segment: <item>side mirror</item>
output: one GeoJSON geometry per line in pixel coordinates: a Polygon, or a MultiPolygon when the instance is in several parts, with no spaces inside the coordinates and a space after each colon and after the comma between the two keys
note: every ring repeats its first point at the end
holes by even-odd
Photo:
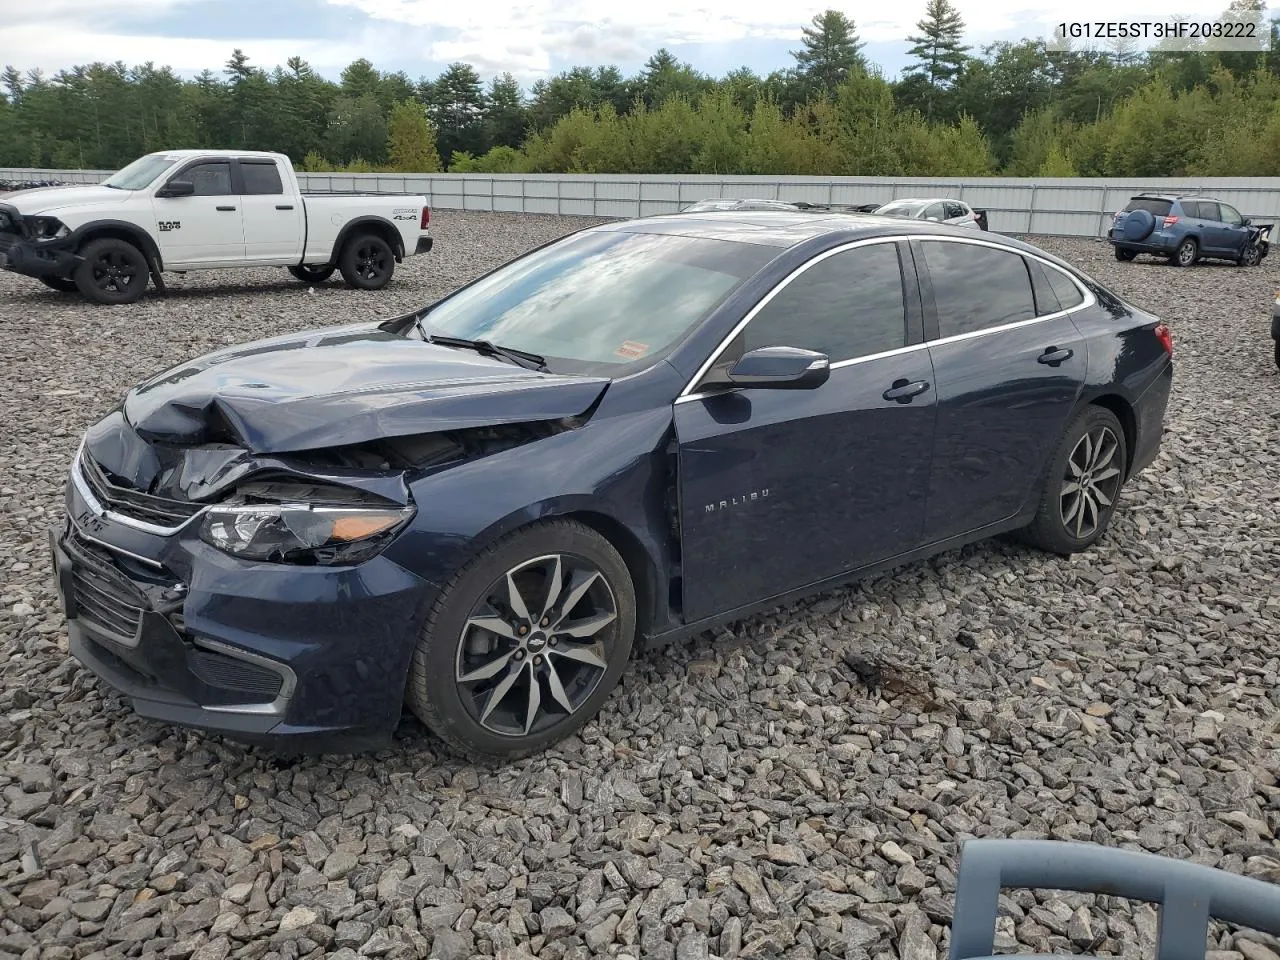
{"type": "Polygon", "coordinates": [[[1252,222],[1250,218],[1244,217],[1241,222],[1241,226],[1251,226],[1252,222]]]}
{"type": "Polygon", "coordinates": [[[180,180],[173,180],[164,185],[157,193],[157,197],[164,198],[186,197],[194,195],[195,191],[194,183],[190,181],[180,180]]]}
{"type": "Polygon", "coordinates": [[[771,346],[756,349],[744,354],[727,372],[727,381],[735,386],[770,389],[814,389],[828,381],[830,370],[829,358],[823,353],[786,346],[771,346]]]}

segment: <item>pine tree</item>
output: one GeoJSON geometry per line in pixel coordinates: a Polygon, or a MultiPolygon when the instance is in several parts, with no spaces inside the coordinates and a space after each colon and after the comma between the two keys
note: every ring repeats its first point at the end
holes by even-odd
{"type": "Polygon", "coordinates": [[[831,98],[840,85],[852,72],[865,70],[865,60],[860,51],[864,45],[857,35],[854,21],[838,10],[829,9],[813,18],[811,25],[802,29],[802,49],[790,53],[796,59],[798,73],[808,88],[809,96],[817,92],[831,98]]]}
{"type": "Polygon", "coordinates": [[[436,143],[436,134],[427,117],[424,107],[415,100],[405,100],[394,105],[389,116],[388,151],[391,166],[398,172],[417,173],[440,172],[441,165],[436,143]]]}
{"type": "Polygon", "coordinates": [[[969,47],[961,43],[964,27],[963,21],[958,11],[949,0],[928,0],[925,18],[917,22],[918,35],[908,36],[907,40],[915,45],[908,52],[918,60],[907,72],[925,81],[931,89],[926,98],[926,117],[931,116],[934,100],[938,92],[949,89],[963,69],[969,47]]]}

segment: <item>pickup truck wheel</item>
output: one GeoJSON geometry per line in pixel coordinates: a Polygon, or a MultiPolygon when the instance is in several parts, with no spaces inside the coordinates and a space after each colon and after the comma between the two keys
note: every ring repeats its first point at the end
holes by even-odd
{"type": "Polygon", "coordinates": [[[151,270],[140,249],[125,241],[112,238],[91,240],[80,252],[82,260],[75,273],[76,288],[87,298],[103,305],[121,305],[136,302],[144,295],[151,270]]]}
{"type": "Polygon", "coordinates": [[[304,265],[300,266],[288,266],[288,271],[298,280],[305,283],[320,283],[328,279],[334,273],[335,267],[314,267],[304,265]]]}
{"type": "Polygon", "coordinates": [[[344,247],[340,260],[340,267],[343,278],[348,285],[357,289],[372,290],[380,289],[388,283],[394,271],[395,257],[390,245],[379,236],[372,234],[360,234],[350,239],[344,247]]]}
{"type": "Polygon", "coordinates": [[[40,282],[54,290],[63,293],[75,293],[79,291],[76,283],[73,279],[58,277],[41,277],[40,282]]]}

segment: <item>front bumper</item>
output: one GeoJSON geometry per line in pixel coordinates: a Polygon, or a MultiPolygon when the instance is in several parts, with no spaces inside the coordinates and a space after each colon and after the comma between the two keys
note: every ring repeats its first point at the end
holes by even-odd
{"type": "Polygon", "coordinates": [[[140,716],[226,735],[237,740],[327,752],[365,749],[387,743],[399,722],[409,661],[426,606],[434,596],[434,587],[381,556],[353,568],[296,567],[236,560],[201,542],[193,531],[199,520],[166,537],[129,526],[128,519],[101,507],[81,482],[69,484],[67,521],[50,533],[51,557],[68,627],[70,652],[95,675],[125,696],[140,716]]]}
{"type": "Polygon", "coordinates": [[[49,277],[67,279],[72,277],[82,258],[59,241],[55,240],[44,243],[36,243],[11,234],[0,234],[0,268],[35,278],[49,277]]]}

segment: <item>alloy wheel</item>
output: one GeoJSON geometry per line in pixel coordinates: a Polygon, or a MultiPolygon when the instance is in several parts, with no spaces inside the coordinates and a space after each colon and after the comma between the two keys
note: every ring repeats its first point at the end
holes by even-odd
{"type": "Polygon", "coordinates": [[[1184,243],[1178,248],[1177,255],[1179,264],[1183,266],[1189,266],[1194,262],[1196,254],[1196,250],[1195,246],[1189,243],[1184,243]]]}
{"type": "Polygon", "coordinates": [[[459,638],[454,676],[464,707],[482,727],[499,735],[523,737],[543,731],[577,712],[593,694],[607,671],[615,638],[618,613],[615,595],[603,573],[587,559],[569,554],[551,554],[526,561],[493,582],[472,609],[459,638]]]}
{"type": "Polygon", "coordinates": [[[365,244],[358,247],[355,252],[355,271],[361,279],[373,281],[382,277],[386,271],[388,257],[385,251],[379,246],[372,244],[365,244]]]}
{"type": "Polygon", "coordinates": [[[1115,460],[1121,444],[1109,426],[1099,426],[1085,433],[1076,444],[1068,458],[1061,494],[1061,509],[1063,524],[1069,534],[1080,541],[1093,536],[1103,522],[1104,515],[1114,504],[1122,482],[1122,472],[1115,460]]]}
{"type": "Polygon", "coordinates": [[[134,282],[138,272],[135,264],[126,256],[117,251],[107,250],[100,254],[93,263],[93,279],[96,286],[105,292],[120,293],[127,291],[134,282]]]}

